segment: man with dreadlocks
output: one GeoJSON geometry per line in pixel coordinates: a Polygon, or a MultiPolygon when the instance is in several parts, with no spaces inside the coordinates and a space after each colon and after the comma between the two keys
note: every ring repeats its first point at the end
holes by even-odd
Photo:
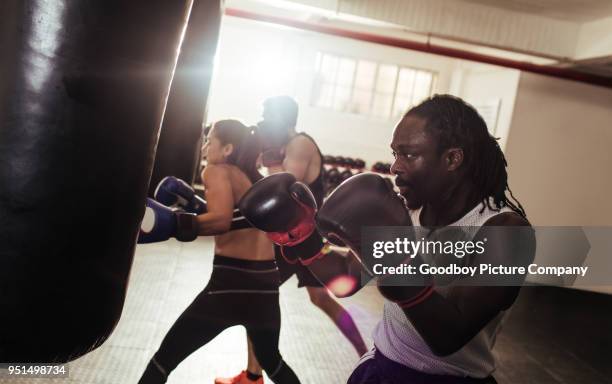
{"type": "MultiPolygon", "coordinates": [[[[464,266],[483,263],[525,265],[532,261],[535,250],[535,239],[523,208],[513,196],[508,186],[505,158],[495,138],[490,135],[482,118],[473,107],[456,97],[445,95],[436,95],[408,111],[394,131],[391,147],[395,160],[391,168],[413,225],[427,233],[426,237],[454,226],[474,228],[469,235],[473,241],[489,240],[484,254],[466,256],[461,260],[464,266]],[[511,232],[520,228],[523,234],[518,240],[511,232]]],[[[378,278],[379,289],[385,298],[384,314],[373,335],[375,348],[364,355],[349,379],[348,384],[399,383],[495,383],[492,373],[496,367],[492,349],[504,316],[515,300],[520,290],[520,283],[509,286],[483,286],[473,281],[467,284],[453,281],[443,286],[384,286],[378,278]]],[[[356,209],[341,212],[359,212],[359,205],[375,204],[385,199],[371,199],[365,203],[362,185],[337,204],[347,204],[354,200],[356,209]]],[[[321,220],[329,220],[325,225],[332,226],[334,208],[325,205],[335,203],[331,196],[319,212],[319,229],[321,220]]],[[[336,235],[342,231],[342,223],[338,223],[336,235]]]]}

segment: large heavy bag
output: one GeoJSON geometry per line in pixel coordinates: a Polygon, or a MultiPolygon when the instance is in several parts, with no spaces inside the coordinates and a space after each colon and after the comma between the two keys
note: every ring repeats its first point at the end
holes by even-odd
{"type": "Polygon", "coordinates": [[[222,12],[220,1],[201,0],[195,2],[191,11],[188,28],[185,33],[166,108],[149,189],[149,197],[153,196],[156,186],[165,176],[175,176],[192,184],[196,173],[200,169],[202,136],[206,114],[207,101],[213,70],[213,59],[217,48],[222,12]]]}
{"type": "Polygon", "coordinates": [[[157,140],[181,37],[192,1],[143,0],[65,1],[3,0],[0,6],[0,204],[0,362],[64,362],[78,357],[97,347],[109,336],[119,319],[124,301],[136,239],[152,168],[157,140]]]}

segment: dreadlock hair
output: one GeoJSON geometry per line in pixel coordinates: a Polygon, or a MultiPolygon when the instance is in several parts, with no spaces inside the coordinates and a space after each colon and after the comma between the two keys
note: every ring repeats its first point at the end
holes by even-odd
{"type": "Polygon", "coordinates": [[[490,200],[492,199],[497,210],[507,206],[522,216],[526,218],[526,214],[521,204],[513,195],[508,185],[507,162],[496,138],[490,135],[485,122],[474,107],[457,97],[449,95],[435,95],[408,111],[405,116],[415,115],[426,120],[426,129],[437,138],[439,144],[438,149],[440,155],[444,150],[454,147],[463,149],[466,173],[473,183],[479,193],[479,198],[486,207],[493,209],[490,200]],[[510,199],[506,194],[508,190],[510,199]]]}

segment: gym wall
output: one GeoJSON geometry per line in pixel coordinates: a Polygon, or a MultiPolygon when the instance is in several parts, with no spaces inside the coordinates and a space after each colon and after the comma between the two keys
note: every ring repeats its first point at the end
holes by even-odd
{"type": "MultiPolygon", "coordinates": [[[[612,99],[612,89],[525,73],[521,73],[506,151],[509,168],[509,181],[513,191],[525,207],[531,222],[537,226],[610,226],[612,222],[612,208],[608,202],[612,183],[610,167],[612,163],[612,153],[609,148],[612,143],[612,111],[609,104],[612,99]]],[[[589,265],[609,265],[608,260],[588,260],[589,265]]],[[[588,289],[612,293],[612,287],[593,287],[588,289]]]]}

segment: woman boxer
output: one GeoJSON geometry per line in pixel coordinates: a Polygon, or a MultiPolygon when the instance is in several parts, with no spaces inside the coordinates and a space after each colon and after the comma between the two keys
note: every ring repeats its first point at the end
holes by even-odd
{"type": "Polygon", "coordinates": [[[202,180],[206,190],[207,212],[197,217],[200,235],[215,235],[215,252],[212,275],[207,286],[181,315],[169,331],[158,350],[150,361],[139,383],[144,384],[165,382],[170,372],[189,355],[211,340],[226,328],[237,325],[244,325],[252,342],[256,357],[272,381],[276,383],[299,383],[297,376],[283,360],[278,348],[280,327],[280,314],[278,288],[279,277],[274,258],[273,246],[264,233],[252,228],[233,231],[229,231],[235,205],[254,182],[262,177],[256,169],[256,160],[260,152],[259,138],[256,131],[235,120],[223,120],[214,124],[208,135],[203,151],[208,163],[202,174],[202,180]]]}

